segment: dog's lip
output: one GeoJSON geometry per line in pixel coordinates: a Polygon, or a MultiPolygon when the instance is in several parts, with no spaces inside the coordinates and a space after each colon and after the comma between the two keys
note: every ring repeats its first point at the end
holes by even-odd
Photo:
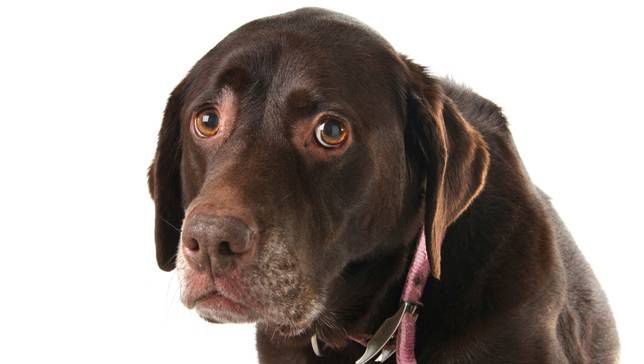
{"type": "Polygon", "coordinates": [[[194,302],[194,307],[198,307],[203,306],[211,308],[215,308],[219,310],[228,312],[243,313],[251,311],[248,307],[225,296],[216,290],[212,290],[198,297],[194,302]]]}
{"type": "Polygon", "coordinates": [[[214,307],[222,310],[240,312],[248,311],[249,307],[231,298],[222,291],[212,287],[205,290],[200,294],[188,300],[187,307],[190,309],[194,308],[198,306],[214,307]]]}
{"type": "Polygon", "coordinates": [[[218,312],[225,316],[232,315],[232,317],[242,317],[247,318],[252,317],[254,310],[247,306],[231,299],[222,294],[216,290],[212,289],[205,292],[194,300],[192,306],[195,307],[202,317],[209,318],[211,322],[227,322],[228,320],[224,319],[223,321],[218,319],[216,320],[209,314],[203,315],[203,312],[218,312]]]}
{"type": "Polygon", "coordinates": [[[203,301],[213,296],[220,295],[221,295],[216,289],[212,288],[205,291],[205,292],[194,298],[190,301],[188,303],[188,308],[192,308],[198,304],[198,303],[203,301]]]}

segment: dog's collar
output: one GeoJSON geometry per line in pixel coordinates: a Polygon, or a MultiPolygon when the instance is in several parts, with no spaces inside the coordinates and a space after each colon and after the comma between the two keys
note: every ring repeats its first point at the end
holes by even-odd
{"type": "MultiPolygon", "coordinates": [[[[425,241],[424,226],[420,234],[413,259],[408,271],[401,298],[401,304],[397,312],[383,322],[375,333],[370,338],[354,337],[349,338],[365,346],[365,352],[356,362],[356,364],[364,364],[380,354],[375,361],[383,362],[396,352],[396,361],[400,364],[416,364],[414,348],[415,344],[415,323],[417,316],[418,307],[422,305],[421,297],[429,275],[429,264],[425,241]]],[[[317,340],[317,335],[312,335],[311,340],[312,348],[316,355],[321,356],[321,352],[317,340]]]]}

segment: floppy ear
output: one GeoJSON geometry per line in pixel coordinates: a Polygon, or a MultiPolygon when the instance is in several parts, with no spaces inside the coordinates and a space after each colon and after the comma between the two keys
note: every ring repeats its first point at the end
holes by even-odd
{"type": "Polygon", "coordinates": [[[170,271],[174,268],[177,249],[180,237],[180,231],[184,215],[182,200],[180,171],[181,149],[181,126],[179,114],[182,102],[182,85],[180,84],[172,93],[167,103],[159,135],[157,148],[154,160],[148,171],[148,182],[151,194],[155,204],[155,226],[156,256],[158,265],[162,270],[170,271]]]}
{"type": "Polygon", "coordinates": [[[422,67],[405,59],[410,75],[411,86],[408,92],[407,109],[409,134],[416,151],[420,151],[421,164],[425,169],[425,217],[426,241],[432,275],[439,280],[441,271],[441,251],[443,239],[447,229],[469,206],[484,186],[490,159],[486,144],[480,134],[465,120],[452,100],[445,95],[439,81],[427,75],[422,67]]]}

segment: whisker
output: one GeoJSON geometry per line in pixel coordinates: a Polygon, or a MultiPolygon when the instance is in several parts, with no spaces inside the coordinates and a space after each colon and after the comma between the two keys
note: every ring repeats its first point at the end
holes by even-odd
{"type": "Polygon", "coordinates": [[[178,253],[179,252],[175,253],[170,257],[170,260],[176,260],[178,253]]]}
{"type": "Polygon", "coordinates": [[[162,217],[159,217],[160,219],[171,227],[178,232],[181,233],[181,230],[162,217]]]}

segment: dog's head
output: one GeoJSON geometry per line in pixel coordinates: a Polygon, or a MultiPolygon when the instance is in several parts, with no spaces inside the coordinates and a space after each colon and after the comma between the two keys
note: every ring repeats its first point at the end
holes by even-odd
{"type": "Polygon", "coordinates": [[[420,227],[425,226],[433,276],[439,277],[441,244],[446,228],[466,209],[483,185],[489,158],[481,137],[464,119],[450,99],[443,94],[439,81],[427,75],[422,68],[395,52],[380,36],[352,19],[320,9],[307,9],[254,21],[234,31],[203,57],[171,94],[162,123],[156,156],[149,174],[150,189],[156,205],[156,244],[158,265],[165,270],[178,269],[184,303],[210,322],[241,322],[256,321],[279,330],[284,335],[295,335],[310,327],[339,295],[363,301],[358,284],[376,286],[378,274],[401,274],[420,227]],[[387,259],[401,262],[391,266],[387,259]]]}

